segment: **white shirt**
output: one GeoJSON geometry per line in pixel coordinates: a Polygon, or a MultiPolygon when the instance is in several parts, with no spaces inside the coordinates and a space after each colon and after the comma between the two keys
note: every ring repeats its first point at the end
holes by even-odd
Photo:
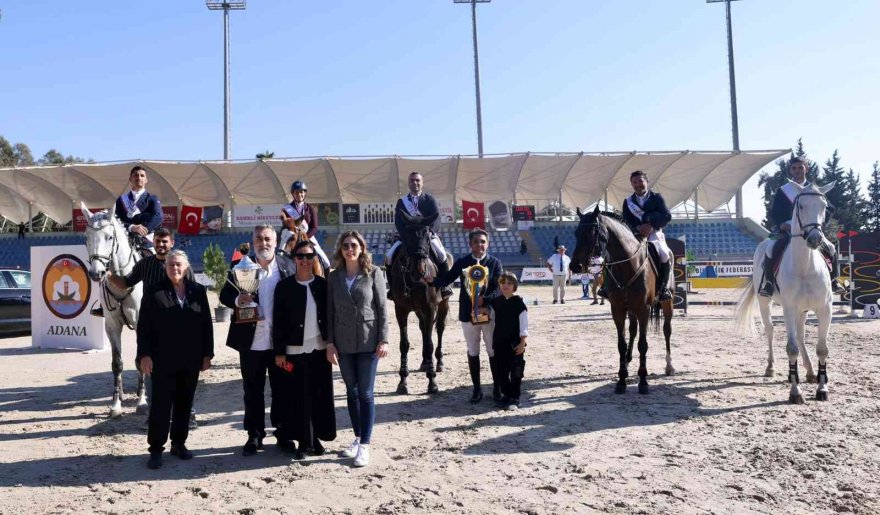
{"type": "Polygon", "coordinates": [[[309,287],[314,278],[307,281],[296,281],[301,285],[305,286],[307,292],[305,317],[304,320],[303,346],[286,346],[286,353],[290,355],[311,353],[314,350],[324,350],[327,346],[321,337],[318,325],[316,303],[309,287]]]}
{"type": "MultiPolygon", "coordinates": [[[[142,195],[147,191],[144,187],[142,190],[136,191],[132,189],[126,196],[130,194],[133,198],[131,203],[132,209],[126,215],[130,217],[133,217],[140,213],[140,209],[134,206],[139,200],[142,195]]],[[[129,228],[129,232],[134,232],[134,223],[129,228]]]]}
{"type": "Polygon", "coordinates": [[[548,258],[547,262],[552,268],[553,275],[567,275],[569,265],[571,261],[570,257],[566,255],[561,255],[557,253],[552,256],[548,258]]]}
{"type": "Polygon", "coordinates": [[[264,318],[258,321],[250,350],[259,351],[269,350],[273,348],[271,336],[272,332],[272,321],[275,287],[281,279],[280,272],[277,264],[277,260],[273,257],[272,261],[268,265],[267,275],[261,279],[258,288],[258,294],[261,313],[264,318]]]}

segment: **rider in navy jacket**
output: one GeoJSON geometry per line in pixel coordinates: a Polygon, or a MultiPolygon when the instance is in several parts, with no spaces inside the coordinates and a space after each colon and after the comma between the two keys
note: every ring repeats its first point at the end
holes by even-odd
{"type": "Polygon", "coordinates": [[[145,168],[137,165],[131,169],[129,179],[131,186],[130,191],[116,198],[115,213],[126,229],[131,233],[139,236],[141,247],[151,249],[153,245],[148,236],[163,224],[164,217],[158,197],[146,191],[145,187],[148,181],[145,168]]]}

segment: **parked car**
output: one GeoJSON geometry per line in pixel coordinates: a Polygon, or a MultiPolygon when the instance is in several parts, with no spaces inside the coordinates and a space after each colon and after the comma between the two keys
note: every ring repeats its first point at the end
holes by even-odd
{"type": "Polygon", "coordinates": [[[15,269],[0,269],[0,333],[15,333],[30,332],[31,328],[31,272],[15,269]]]}

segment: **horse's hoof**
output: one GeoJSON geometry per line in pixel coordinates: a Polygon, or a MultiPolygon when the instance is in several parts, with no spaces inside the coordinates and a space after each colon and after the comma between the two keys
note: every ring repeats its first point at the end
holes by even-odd
{"type": "Polygon", "coordinates": [[[768,367],[765,369],[764,376],[765,377],[774,377],[775,373],[774,369],[772,367],[768,367]]]}
{"type": "Polygon", "coordinates": [[[427,390],[427,394],[435,394],[439,392],[439,388],[437,384],[433,382],[429,382],[427,390]]]}
{"type": "Polygon", "coordinates": [[[626,391],[627,387],[626,383],[622,382],[616,384],[615,390],[615,394],[624,394],[626,391]]]}
{"type": "Polygon", "coordinates": [[[816,394],[815,400],[820,401],[828,401],[828,392],[826,391],[817,391],[816,394]]]}
{"type": "Polygon", "coordinates": [[[649,387],[647,382],[642,383],[641,381],[638,385],[638,392],[641,394],[648,394],[649,392],[649,387]]]}
{"type": "Polygon", "coordinates": [[[669,364],[666,368],[665,373],[667,376],[671,376],[675,375],[675,369],[670,365],[669,364]]]}
{"type": "Polygon", "coordinates": [[[397,394],[406,395],[410,394],[409,393],[408,388],[406,384],[400,383],[397,388],[396,391],[397,394]]]}
{"type": "Polygon", "coordinates": [[[138,404],[136,408],[136,414],[143,415],[145,415],[149,413],[149,405],[148,403],[144,403],[142,404],[138,404]]]}
{"type": "Polygon", "coordinates": [[[810,383],[816,383],[816,376],[813,372],[808,372],[805,377],[805,382],[810,383]]]}
{"type": "Polygon", "coordinates": [[[789,402],[792,404],[804,404],[804,400],[803,395],[799,394],[796,395],[792,394],[789,398],[789,402]]]}
{"type": "Polygon", "coordinates": [[[442,372],[444,369],[444,365],[442,362],[438,361],[436,366],[435,369],[436,372],[442,372]]]}
{"type": "Polygon", "coordinates": [[[121,408],[111,408],[110,412],[109,414],[110,418],[118,418],[122,416],[123,412],[121,408]]]}

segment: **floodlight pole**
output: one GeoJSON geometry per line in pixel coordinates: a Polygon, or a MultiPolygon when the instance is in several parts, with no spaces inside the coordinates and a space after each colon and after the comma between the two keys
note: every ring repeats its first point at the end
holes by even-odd
{"type": "Polygon", "coordinates": [[[478,144],[478,157],[483,158],[483,143],[482,126],[481,103],[479,64],[477,30],[476,3],[488,3],[492,0],[453,0],[454,3],[470,3],[472,10],[472,29],[473,35],[474,57],[475,90],[476,98],[476,116],[478,144]]]}
{"type": "MultiPolygon", "coordinates": [[[[728,49],[729,81],[730,85],[730,95],[733,149],[736,153],[740,150],[737,108],[735,79],[734,56],[732,36],[731,9],[731,1],[737,0],[706,0],[706,3],[713,3],[724,2],[726,9],[726,22],[728,49]]],[[[736,218],[743,218],[743,204],[742,187],[737,190],[735,201],[736,218]]]]}
{"type": "Polygon", "coordinates": [[[223,10],[224,28],[224,154],[223,156],[224,160],[230,159],[231,150],[230,129],[230,116],[231,106],[230,95],[231,91],[230,84],[230,54],[229,31],[229,10],[244,10],[246,7],[246,0],[229,2],[229,1],[206,0],[206,5],[209,10],[223,10]]]}

